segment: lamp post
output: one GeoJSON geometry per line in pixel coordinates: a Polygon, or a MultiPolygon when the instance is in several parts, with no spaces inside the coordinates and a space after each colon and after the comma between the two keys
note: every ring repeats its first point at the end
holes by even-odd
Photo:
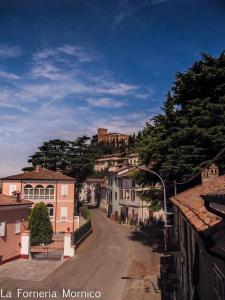
{"type": "Polygon", "coordinates": [[[162,184],[163,190],[163,194],[164,212],[164,248],[166,252],[167,250],[167,226],[168,228],[167,219],[167,209],[166,194],[166,190],[165,183],[161,176],[157,173],[154,171],[148,169],[144,167],[138,166],[133,166],[136,168],[142,171],[145,171],[150,173],[154,175],[159,179],[162,184]]]}

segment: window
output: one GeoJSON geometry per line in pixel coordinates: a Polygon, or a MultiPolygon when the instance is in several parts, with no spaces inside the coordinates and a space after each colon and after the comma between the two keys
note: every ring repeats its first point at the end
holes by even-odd
{"type": "Polygon", "coordinates": [[[10,184],[9,187],[9,195],[10,195],[14,194],[12,193],[16,191],[16,185],[14,184],[10,184]]]}
{"type": "Polygon", "coordinates": [[[67,196],[68,194],[68,185],[62,185],[61,188],[61,196],[67,196]]]}
{"type": "Polygon", "coordinates": [[[21,224],[20,220],[17,220],[15,224],[15,234],[22,232],[21,231],[21,224]]]}
{"type": "Polygon", "coordinates": [[[54,206],[52,204],[48,204],[47,207],[50,219],[52,222],[54,219],[54,206]]]}
{"type": "Polygon", "coordinates": [[[34,193],[33,187],[30,185],[26,185],[24,188],[24,199],[27,199],[25,200],[29,199],[33,199],[34,193]]]}
{"type": "Polygon", "coordinates": [[[68,211],[67,207],[61,207],[61,221],[67,221],[67,209],[68,211]]]}
{"type": "Polygon", "coordinates": [[[115,200],[117,200],[117,192],[115,192],[115,200]]]}
{"type": "Polygon", "coordinates": [[[34,194],[34,199],[38,200],[39,199],[44,199],[44,187],[41,185],[39,185],[35,187],[34,194]]]}
{"type": "Polygon", "coordinates": [[[213,275],[214,287],[214,291],[217,297],[216,300],[224,300],[225,298],[225,279],[221,272],[219,270],[215,265],[213,268],[213,275]]]}
{"type": "Polygon", "coordinates": [[[54,190],[55,190],[53,185],[50,185],[46,187],[45,192],[45,199],[54,199],[54,190]]]}
{"type": "Polygon", "coordinates": [[[6,235],[6,222],[0,222],[0,237],[2,237],[6,235]]]}

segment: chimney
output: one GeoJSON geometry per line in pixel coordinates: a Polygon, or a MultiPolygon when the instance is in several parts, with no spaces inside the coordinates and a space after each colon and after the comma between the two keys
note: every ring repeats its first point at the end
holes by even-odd
{"type": "Polygon", "coordinates": [[[42,167],[41,165],[36,165],[36,171],[41,171],[42,167]]]}
{"type": "Polygon", "coordinates": [[[208,181],[219,176],[219,170],[218,166],[214,163],[212,164],[207,168],[203,170],[201,174],[202,182],[203,183],[208,181]]]}

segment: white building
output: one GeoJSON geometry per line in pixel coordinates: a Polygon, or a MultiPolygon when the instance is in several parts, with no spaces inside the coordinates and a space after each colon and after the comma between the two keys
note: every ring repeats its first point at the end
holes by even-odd
{"type": "Polygon", "coordinates": [[[82,185],[82,186],[79,192],[79,201],[91,207],[96,207],[100,205],[101,199],[104,199],[105,197],[105,180],[101,178],[88,178],[82,185]]]}

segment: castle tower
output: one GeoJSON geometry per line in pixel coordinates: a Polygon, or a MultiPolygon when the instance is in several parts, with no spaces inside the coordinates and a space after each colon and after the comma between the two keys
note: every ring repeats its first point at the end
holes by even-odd
{"type": "Polygon", "coordinates": [[[107,136],[108,130],[104,128],[99,128],[98,131],[98,143],[104,141],[105,139],[106,134],[107,136]]]}

